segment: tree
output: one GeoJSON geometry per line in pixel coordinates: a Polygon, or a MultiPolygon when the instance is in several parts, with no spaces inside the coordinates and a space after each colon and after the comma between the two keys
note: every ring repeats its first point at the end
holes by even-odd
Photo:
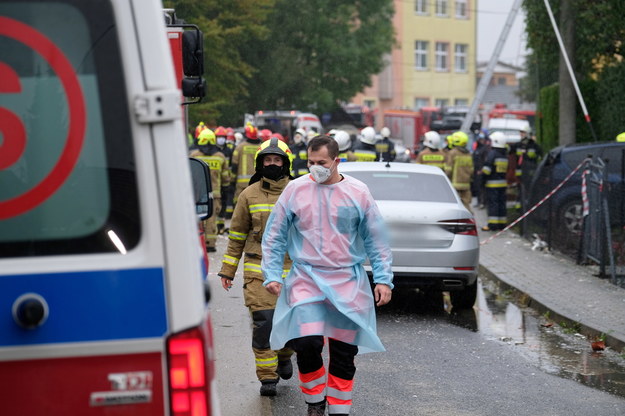
{"type": "Polygon", "coordinates": [[[270,32],[265,24],[268,14],[273,8],[275,0],[233,0],[229,1],[209,0],[165,0],[165,7],[175,8],[177,16],[188,23],[197,24],[204,34],[205,76],[207,83],[207,95],[202,103],[189,106],[191,123],[202,121],[213,124],[219,121],[225,124],[237,125],[242,122],[242,108],[236,109],[236,104],[248,95],[247,83],[256,70],[253,64],[245,60],[242,51],[266,37],[270,32]]]}
{"type": "Polygon", "coordinates": [[[330,110],[340,101],[346,101],[371,83],[371,76],[380,72],[384,66],[383,56],[390,51],[394,43],[394,31],[392,21],[394,12],[392,0],[276,0],[275,8],[267,19],[271,32],[267,38],[255,44],[248,44],[246,54],[248,62],[253,62],[258,70],[253,76],[249,85],[250,95],[248,103],[248,111],[260,109],[291,109],[306,110],[320,113],[330,110]]]}

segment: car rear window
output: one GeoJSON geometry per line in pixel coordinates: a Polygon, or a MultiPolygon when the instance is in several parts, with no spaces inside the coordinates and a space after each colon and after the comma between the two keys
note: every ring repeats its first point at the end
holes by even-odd
{"type": "Polygon", "coordinates": [[[453,191],[448,181],[443,176],[439,175],[411,172],[374,172],[364,171],[362,172],[347,172],[348,175],[356,178],[367,184],[375,200],[419,201],[428,202],[444,202],[453,203],[457,202],[453,191]]]}

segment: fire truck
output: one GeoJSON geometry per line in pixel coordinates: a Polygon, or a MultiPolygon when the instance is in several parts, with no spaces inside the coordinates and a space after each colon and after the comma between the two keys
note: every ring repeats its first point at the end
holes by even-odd
{"type": "Polygon", "coordinates": [[[74,0],[0,1],[0,216],[0,414],[13,415],[219,416],[214,373],[214,353],[205,267],[197,234],[197,222],[212,212],[207,166],[188,160],[181,97],[194,102],[203,95],[201,33],[181,26],[181,69],[176,72],[160,2],[140,0],[104,0],[92,2],[74,0]]]}

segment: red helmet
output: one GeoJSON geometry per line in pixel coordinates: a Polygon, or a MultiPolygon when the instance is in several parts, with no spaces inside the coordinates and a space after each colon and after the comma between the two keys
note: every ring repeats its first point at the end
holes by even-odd
{"type": "Polygon", "coordinates": [[[227,134],[226,133],[227,140],[231,141],[235,141],[234,133],[234,129],[230,127],[229,127],[225,129],[227,134]]]}
{"type": "Polygon", "coordinates": [[[279,140],[283,142],[288,144],[286,139],[279,133],[273,133],[271,136],[272,138],[275,137],[279,140]]]}
{"type": "Polygon", "coordinates": [[[256,127],[250,124],[249,124],[245,126],[245,136],[250,139],[257,139],[258,135],[258,131],[256,127]]]}
{"type": "Polygon", "coordinates": [[[262,140],[265,141],[270,139],[273,133],[268,129],[264,129],[260,131],[260,135],[262,140]]]}
{"type": "Polygon", "coordinates": [[[223,137],[227,136],[227,132],[225,128],[221,126],[219,126],[214,130],[215,136],[220,137],[225,136],[223,137]]]}

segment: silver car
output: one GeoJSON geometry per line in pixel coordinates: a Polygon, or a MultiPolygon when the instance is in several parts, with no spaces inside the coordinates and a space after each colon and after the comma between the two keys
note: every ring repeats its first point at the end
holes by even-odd
{"type": "Polygon", "coordinates": [[[452,305],[457,310],[473,307],[477,291],[477,278],[479,255],[479,244],[475,220],[472,214],[465,208],[444,172],[440,168],[412,163],[346,162],[339,165],[339,172],[359,179],[368,186],[389,229],[393,256],[394,284],[399,287],[412,287],[426,290],[449,291],[452,305]]]}

